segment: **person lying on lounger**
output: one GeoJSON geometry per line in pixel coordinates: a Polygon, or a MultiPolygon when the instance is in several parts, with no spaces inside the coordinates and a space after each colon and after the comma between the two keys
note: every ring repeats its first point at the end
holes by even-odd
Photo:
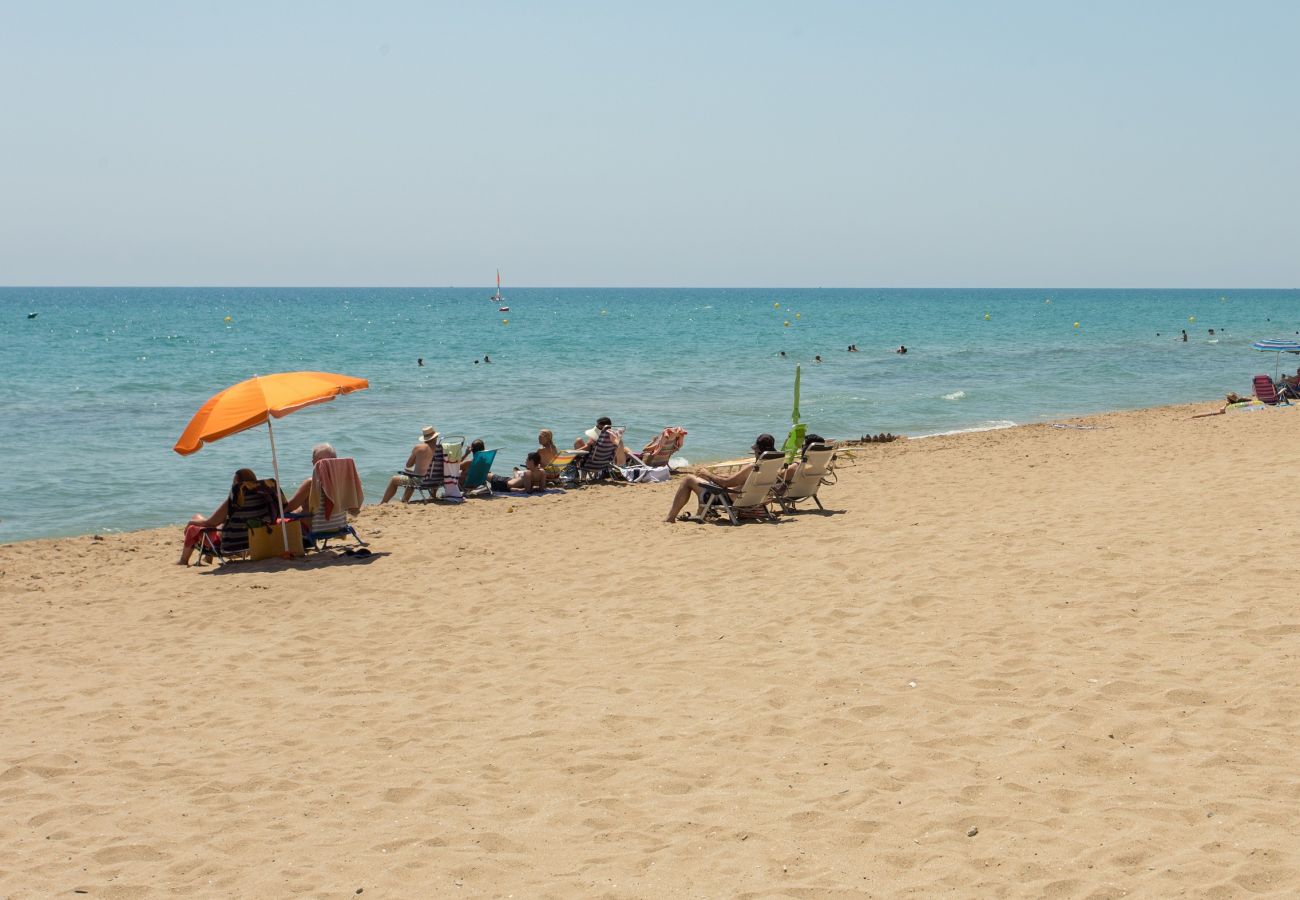
{"type": "Polygon", "coordinates": [[[732,475],[703,477],[696,475],[688,475],[683,478],[674,496],[666,522],[675,522],[693,492],[702,504],[704,491],[707,487],[736,488],[744,485],[760,456],[775,449],[775,438],[770,434],[763,433],[757,437],[751,449],[754,453],[755,461],[741,467],[732,475]]]}

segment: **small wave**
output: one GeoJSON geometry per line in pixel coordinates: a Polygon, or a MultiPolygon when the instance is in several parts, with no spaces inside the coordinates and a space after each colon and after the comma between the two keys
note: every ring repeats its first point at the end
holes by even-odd
{"type": "Polygon", "coordinates": [[[977,426],[918,435],[912,439],[918,439],[990,431],[1018,427],[1014,421],[1008,420],[993,420],[977,426]]]}
{"type": "Polygon", "coordinates": [[[943,395],[943,399],[953,401],[965,398],[967,396],[965,392],[961,390],[943,395]]]}

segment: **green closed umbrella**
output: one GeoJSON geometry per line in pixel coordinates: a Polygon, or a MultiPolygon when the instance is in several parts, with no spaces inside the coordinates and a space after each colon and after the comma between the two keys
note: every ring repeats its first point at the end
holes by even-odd
{"type": "Polygon", "coordinates": [[[801,376],[801,367],[797,365],[794,386],[794,403],[792,413],[792,421],[793,425],[783,445],[782,449],[785,454],[787,463],[791,462],[802,448],[807,426],[800,422],[799,400],[801,376]]]}

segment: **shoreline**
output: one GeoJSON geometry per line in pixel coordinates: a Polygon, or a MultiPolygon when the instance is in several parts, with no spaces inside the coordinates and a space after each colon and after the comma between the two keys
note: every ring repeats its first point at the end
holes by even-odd
{"type": "MultiPolygon", "coordinates": [[[[956,436],[1031,427],[1094,417],[1146,410],[1155,410],[1198,405],[1200,401],[1185,403],[1121,409],[1051,418],[1036,422],[1018,423],[981,426],[915,435],[898,435],[903,442],[956,436]]],[[[32,542],[70,540],[94,536],[125,535],[163,530],[184,528],[184,520],[169,523],[126,529],[106,529],[0,541],[0,547],[28,544],[32,542]]],[[[691,471],[712,466],[725,466],[734,464],[736,458],[711,460],[705,463],[691,462],[683,471],[691,471]]],[[[368,503],[363,508],[362,516],[368,510],[379,506],[378,502],[368,503]]],[[[854,441],[858,438],[842,438],[843,441],[854,441]]],[[[1221,401],[1204,401],[1208,403],[1221,401]]]]}

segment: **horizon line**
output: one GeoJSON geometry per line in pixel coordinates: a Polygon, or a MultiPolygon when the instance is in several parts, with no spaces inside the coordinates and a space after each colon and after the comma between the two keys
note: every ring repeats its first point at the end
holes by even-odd
{"type": "MultiPolygon", "coordinates": [[[[1079,286],[1069,285],[985,286],[969,285],[672,285],[515,285],[512,290],[771,290],[973,290],[985,291],[1004,290],[1030,291],[1120,290],[1174,291],[1178,290],[1233,291],[1292,291],[1300,289],[1296,286],[1204,286],[1174,285],[1170,286],[1102,285],[1079,286]]],[[[239,289],[284,290],[320,289],[345,290],[443,290],[492,289],[494,284],[387,285],[381,284],[0,284],[0,290],[35,289],[239,289]]]]}

